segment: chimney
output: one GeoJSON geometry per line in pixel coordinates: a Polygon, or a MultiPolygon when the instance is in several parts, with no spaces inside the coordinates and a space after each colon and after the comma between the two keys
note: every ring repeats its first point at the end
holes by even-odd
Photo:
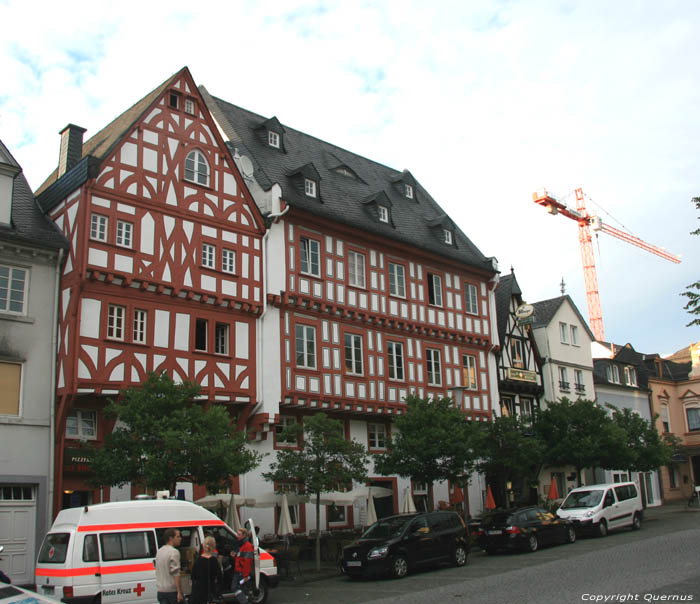
{"type": "Polygon", "coordinates": [[[58,176],[59,178],[69,171],[80,161],[82,157],[83,135],[86,129],[69,123],[60,133],[61,137],[58,176]]]}
{"type": "Polygon", "coordinates": [[[700,341],[690,345],[691,363],[691,368],[690,377],[700,377],[700,341]]]}

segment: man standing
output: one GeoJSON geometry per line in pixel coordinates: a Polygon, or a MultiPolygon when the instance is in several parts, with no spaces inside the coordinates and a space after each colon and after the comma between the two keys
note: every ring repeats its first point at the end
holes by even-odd
{"type": "Polygon", "coordinates": [[[180,531],[173,528],[167,528],[164,533],[165,544],[158,550],[155,563],[156,571],[156,575],[157,597],[159,604],[177,604],[183,601],[183,595],[181,587],[180,568],[180,551],[175,547],[179,546],[181,539],[180,531]]]}

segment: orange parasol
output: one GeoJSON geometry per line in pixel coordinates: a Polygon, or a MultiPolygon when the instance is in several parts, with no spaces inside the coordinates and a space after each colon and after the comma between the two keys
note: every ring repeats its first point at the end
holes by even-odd
{"type": "Polygon", "coordinates": [[[492,492],[490,485],[488,485],[487,488],[486,500],[485,507],[488,509],[495,509],[496,507],[495,501],[492,492]]]}
{"type": "Polygon", "coordinates": [[[461,488],[457,487],[455,487],[451,496],[450,497],[450,503],[452,504],[461,503],[464,499],[463,493],[461,488]]]}
{"type": "Polygon", "coordinates": [[[547,498],[549,499],[547,500],[554,500],[559,499],[559,495],[556,481],[553,479],[551,482],[547,498]]]}

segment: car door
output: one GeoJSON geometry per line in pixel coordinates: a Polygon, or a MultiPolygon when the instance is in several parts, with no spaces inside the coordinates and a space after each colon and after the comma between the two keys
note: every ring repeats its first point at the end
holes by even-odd
{"type": "Polygon", "coordinates": [[[419,564],[433,558],[436,545],[435,532],[429,524],[428,515],[422,515],[412,520],[408,533],[408,539],[410,543],[408,554],[412,559],[413,562],[419,564]]]}
{"type": "Polygon", "coordinates": [[[618,512],[617,507],[618,503],[613,488],[610,488],[606,491],[603,502],[602,516],[606,521],[609,528],[614,528],[619,525],[619,521],[617,518],[618,512]]]}
{"type": "Polygon", "coordinates": [[[623,526],[630,525],[632,522],[634,510],[634,503],[635,499],[633,497],[636,493],[631,485],[621,485],[614,488],[617,500],[616,517],[617,526],[623,526]]]}
{"type": "Polygon", "coordinates": [[[562,522],[555,515],[542,508],[538,508],[535,512],[539,522],[539,531],[543,538],[540,542],[547,544],[558,543],[561,539],[559,533],[562,529],[562,522]]]}

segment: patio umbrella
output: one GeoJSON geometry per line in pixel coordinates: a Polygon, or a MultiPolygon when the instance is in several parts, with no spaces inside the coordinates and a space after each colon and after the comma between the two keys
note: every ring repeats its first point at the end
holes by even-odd
{"type": "Polygon", "coordinates": [[[559,494],[557,485],[556,480],[552,479],[549,490],[547,498],[549,500],[554,500],[559,499],[560,495],[559,494]]]}
{"type": "Polygon", "coordinates": [[[376,522],[377,522],[377,517],[375,508],[374,503],[374,499],[371,488],[368,495],[368,505],[366,521],[365,525],[368,526],[376,522]]]}
{"type": "Polygon", "coordinates": [[[322,493],[320,499],[321,505],[329,505],[334,504],[338,506],[344,506],[353,505],[356,500],[368,499],[370,487],[375,497],[385,497],[393,495],[392,489],[380,487],[375,487],[361,486],[349,491],[337,491],[322,493]]]}
{"type": "Polygon", "coordinates": [[[241,527],[240,519],[238,513],[235,496],[232,493],[225,518],[225,522],[228,526],[232,528],[237,532],[241,527]]]}
{"type": "Polygon", "coordinates": [[[238,494],[222,493],[212,495],[208,495],[195,501],[194,503],[208,509],[217,509],[224,508],[232,504],[239,506],[251,505],[254,500],[238,494]]]}
{"type": "Polygon", "coordinates": [[[289,508],[287,494],[283,494],[282,497],[279,522],[277,532],[277,536],[282,536],[293,535],[293,528],[289,508]]]}
{"type": "Polygon", "coordinates": [[[412,513],[416,513],[416,508],[410,492],[410,488],[406,487],[403,501],[401,513],[405,514],[412,513]]]}
{"type": "Polygon", "coordinates": [[[495,501],[492,492],[490,485],[488,485],[487,490],[485,506],[488,509],[495,509],[496,507],[495,501]]]}
{"type": "Polygon", "coordinates": [[[283,494],[275,492],[267,492],[254,497],[250,507],[275,507],[281,505],[283,495],[286,495],[287,499],[288,505],[294,505],[308,502],[308,497],[304,495],[300,495],[292,492],[283,494]]]}

